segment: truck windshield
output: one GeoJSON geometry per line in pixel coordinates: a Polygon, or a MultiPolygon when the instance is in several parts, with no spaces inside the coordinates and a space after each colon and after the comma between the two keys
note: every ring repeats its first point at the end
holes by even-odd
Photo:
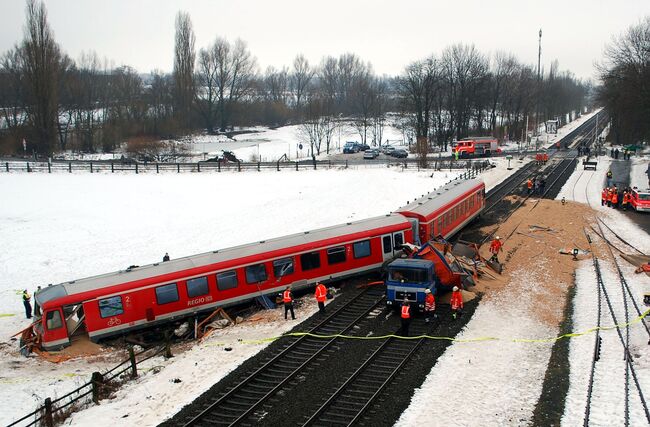
{"type": "Polygon", "coordinates": [[[650,194],[645,194],[639,193],[638,196],[639,196],[639,200],[646,201],[650,201],[650,194]]]}
{"type": "Polygon", "coordinates": [[[390,280],[395,281],[406,283],[421,283],[427,281],[427,270],[419,269],[396,268],[394,269],[390,269],[389,274],[390,280]]]}

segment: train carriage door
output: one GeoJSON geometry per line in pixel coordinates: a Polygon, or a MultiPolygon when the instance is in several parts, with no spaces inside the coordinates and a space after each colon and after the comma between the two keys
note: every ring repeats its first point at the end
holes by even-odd
{"type": "Polygon", "coordinates": [[[56,309],[51,309],[44,312],[43,317],[44,321],[43,346],[46,350],[51,350],[61,348],[69,344],[69,339],[65,323],[65,319],[61,308],[54,308],[56,309]]]}
{"type": "Polygon", "coordinates": [[[419,223],[418,219],[414,218],[408,218],[408,219],[411,224],[412,231],[413,237],[413,243],[416,245],[420,246],[421,244],[419,232],[419,223]]]}
{"type": "Polygon", "coordinates": [[[392,236],[391,234],[381,235],[383,260],[385,261],[390,260],[393,258],[393,251],[392,236]]]}
{"type": "Polygon", "coordinates": [[[393,233],[393,257],[398,257],[402,255],[403,253],[402,246],[405,242],[404,239],[404,235],[402,231],[395,233],[393,233]]]}

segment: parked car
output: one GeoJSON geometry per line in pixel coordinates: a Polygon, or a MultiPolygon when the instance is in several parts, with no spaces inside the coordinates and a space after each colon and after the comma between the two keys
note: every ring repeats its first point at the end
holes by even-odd
{"type": "Polygon", "coordinates": [[[363,159],[373,159],[377,158],[379,154],[379,150],[377,149],[367,149],[364,153],[363,159]]]}
{"type": "Polygon", "coordinates": [[[396,150],[392,151],[391,156],[398,158],[406,158],[408,157],[408,153],[406,150],[402,149],[394,149],[396,150]]]}
{"type": "Polygon", "coordinates": [[[365,151],[370,149],[370,146],[366,144],[357,143],[358,146],[360,151],[365,151]]]}
{"type": "Polygon", "coordinates": [[[343,149],[343,153],[346,154],[350,154],[357,153],[360,151],[359,146],[357,143],[353,142],[346,142],[343,149]]]}
{"type": "Polygon", "coordinates": [[[391,155],[392,152],[395,151],[396,148],[392,146],[388,145],[387,145],[383,147],[383,152],[388,155],[391,155]]]}

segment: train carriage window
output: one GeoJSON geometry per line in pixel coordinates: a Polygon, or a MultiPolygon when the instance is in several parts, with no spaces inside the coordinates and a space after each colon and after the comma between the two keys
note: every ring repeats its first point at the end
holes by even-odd
{"type": "Polygon", "coordinates": [[[346,261],[346,255],[344,246],[339,246],[341,247],[330,248],[327,250],[327,254],[328,264],[332,265],[333,264],[341,263],[346,261]]]}
{"type": "Polygon", "coordinates": [[[273,261],[273,267],[274,277],[278,278],[294,273],[294,261],[292,257],[288,257],[290,258],[285,258],[273,261]]]}
{"type": "Polygon", "coordinates": [[[267,280],[267,275],[266,266],[263,264],[259,264],[255,265],[252,265],[245,267],[246,281],[250,284],[256,284],[267,280]]]}
{"type": "Polygon", "coordinates": [[[394,246],[396,249],[396,250],[400,248],[403,244],[403,237],[401,233],[399,233],[394,235],[394,246]]]}
{"type": "Polygon", "coordinates": [[[217,286],[218,290],[223,290],[232,289],[237,287],[238,283],[237,275],[235,270],[231,270],[216,274],[217,286]]]}
{"type": "Polygon", "coordinates": [[[158,304],[161,305],[170,303],[178,301],[179,299],[178,291],[176,283],[172,283],[170,284],[158,287],[155,289],[156,293],[156,299],[158,304]]]}
{"type": "Polygon", "coordinates": [[[311,252],[313,253],[308,253],[300,255],[300,260],[303,272],[304,271],[319,268],[320,266],[320,257],[319,252],[311,252]]]}
{"type": "Polygon", "coordinates": [[[438,224],[437,231],[440,235],[442,233],[443,225],[443,218],[442,216],[438,218],[438,224]]]}
{"type": "Polygon", "coordinates": [[[187,290],[188,297],[192,298],[208,294],[209,293],[207,277],[200,277],[196,278],[187,280],[186,286],[187,290]]]}
{"type": "Polygon", "coordinates": [[[382,240],[383,242],[383,252],[386,253],[392,253],[392,241],[390,236],[384,236],[382,240]]]}
{"type": "Polygon", "coordinates": [[[60,328],[63,326],[61,315],[59,310],[55,310],[47,313],[46,318],[46,326],[48,330],[52,330],[60,328]]]}
{"type": "Polygon", "coordinates": [[[123,307],[122,300],[121,296],[116,296],[108,298],[99,300],[100,317],[105,318],[120,315],[124,313],[123,307]]]}
{"type": "Polygon", "coordinates": [[[364,241],[357,242],[353,244],[353,248],[354,258],[356,259],[370,256],[371,254],[370,240],[366,240],[364,241]]]}

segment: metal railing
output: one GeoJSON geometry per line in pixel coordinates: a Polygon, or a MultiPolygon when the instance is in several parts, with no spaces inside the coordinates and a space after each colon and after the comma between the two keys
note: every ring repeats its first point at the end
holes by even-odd
{"type": "Polygon", "coordinates": [[[93,372],[90,381],[56,399],[46,398],[43,405],[9,424],[8,427],[20,425],[24,427],[43,425],[50,427],[55,425],[54,416],[74,404],[83,405],[92,402],[96,404],[101,400],[102,391],[110,387],[109,383],[130,371],[130,378],[137,378],[137,365],[164,352],[166,357],[171,357],[169,342],[158,348],[154,347],[135,353],[132,347],[129,347],[129,358],[104,373],[93,372]],[[146,352],[151,354],[143,356],[146,352]],[[138,360],[139,355],[143,357],[138,360]]]}

